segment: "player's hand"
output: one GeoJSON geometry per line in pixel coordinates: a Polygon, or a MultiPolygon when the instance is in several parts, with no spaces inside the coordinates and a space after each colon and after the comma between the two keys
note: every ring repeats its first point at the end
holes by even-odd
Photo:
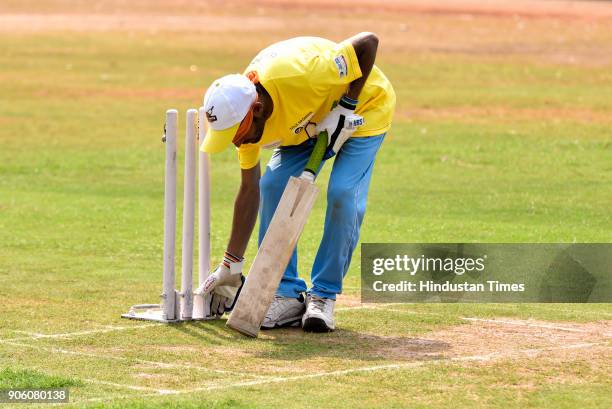
{"type": "Polygon", "coordinates": [[[225,312],[225,307],[229,300],[224,296],[213,294],[210,299],[210,316],[207,318],[220,318],[225,312]]]}
{"type": "Polygon", "coordinates": [[[356,129],[364,123],[363,117],[354,113],[358,101],[343,96],[337,106],[316,126],[316,135],[326,130],[328,134],[328,147],[324,159],[328,159],[336,154],[349,137],[353,134],[356,129]]]}
{"type": "Polygon", "coordinates": [[[231,286],[217,286],[212,293],[210,305],[210,311],[211,317],[220,318],[223,314],[232,310],[240,293],[245,280],[241,274],[241,282],[239,287],[231,286]]]}
{"type": "Polygon", "coordinates": [[[194,292],[193,294],[205,296],[214,292],[232,299],[235,297],[235,293],[242,284],[242,268],[245,260],[232,255],[226,251],[223,260],[223,261],[217,268],[194,292]]]}

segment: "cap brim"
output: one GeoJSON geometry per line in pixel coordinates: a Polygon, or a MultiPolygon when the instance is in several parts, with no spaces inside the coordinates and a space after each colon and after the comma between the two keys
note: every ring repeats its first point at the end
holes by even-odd
{"type": "Polygon", "coordinates": [[[216,130],[208,128],[206,135],[202,144],[201,151],[209,153],[217,153],[222,151],[226,149],[231,143],[241,123],[239,123],[231,127],[223,130],[216,130]]]}

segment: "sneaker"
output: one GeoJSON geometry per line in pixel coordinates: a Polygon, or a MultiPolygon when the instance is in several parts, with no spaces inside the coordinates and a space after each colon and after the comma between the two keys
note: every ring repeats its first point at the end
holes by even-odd
{"type": "Polygon", "coordinates": [[[270,329],[291,326],[299,326],[303,314],[305,309],[304,298],[301,294],[299,298],[282,297],[282,296],[275,295],[273,301],[268,310],[261,326],[261,329],[270,329]]]}
{"type": "Polygon", "coordinates": [[[329,332],[335,330],[335,323],[333,315],[335,300],[330,299],[308,294],[306,302],[306,311],[302,318],[302,326],[304,331],[313,332],[329,332]]]}

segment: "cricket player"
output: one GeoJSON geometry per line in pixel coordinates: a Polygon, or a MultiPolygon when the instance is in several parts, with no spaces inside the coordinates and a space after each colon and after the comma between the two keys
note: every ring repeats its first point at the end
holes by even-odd
{"type": "Polygon", "coordinates": [[[243,74],[232,74],[216,79],[208,89],[204,97],[208,129],[201,150],[210,153],[220,152],[233,145],[236,149],[241,172],[241,185],[235,200],[231,235],[222,263],[196,292],[202,294],[212,293],[213,309],[219,316],[231,308],[244,281],[242,273],[245,251],[259,212],[259,244],[262,241],[290,176],[299,176],[307,162],[319,133],[326,130],[330,137],[325,160],[334,158],[327,194],[327,207],[323,235],[311,272],[312,287],[308,289],[304,280],[299,277],[297,248],[292,256],[262,326],[266,328],[301,325],[305,331],[323,332],[335,330],[334,309],[336,295],[341,293],[343,279],[348,270],[353,252],[358,242],[376,155],[391,125],[395,104],[395,93],[389,81],[380,69],[374,65],[378,43],[378,37],[372,33],[361,33],[339,43],[316,37],[299,37],[276,43],[261,51],[250,63],[243,74]],[[275,149],[262,177],[260,167],[260,153],[262,149],[275,149]]]}

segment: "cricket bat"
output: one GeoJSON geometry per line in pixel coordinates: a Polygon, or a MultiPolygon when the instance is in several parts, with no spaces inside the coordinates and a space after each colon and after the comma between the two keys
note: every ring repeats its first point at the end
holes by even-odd
{"type": "Polygon", "coordinates": [[[327,132],[321,132],[318,136],[314,149],[302,174],[299,178],[294,177],[290,178],[254,260],[235,306],[227,322],[227,326],[247,336],[257,337],[262,323],[307,220],[318,195],[319,189],[314,183],[315,177],[326,150],[328,137],[327,132]]]}

